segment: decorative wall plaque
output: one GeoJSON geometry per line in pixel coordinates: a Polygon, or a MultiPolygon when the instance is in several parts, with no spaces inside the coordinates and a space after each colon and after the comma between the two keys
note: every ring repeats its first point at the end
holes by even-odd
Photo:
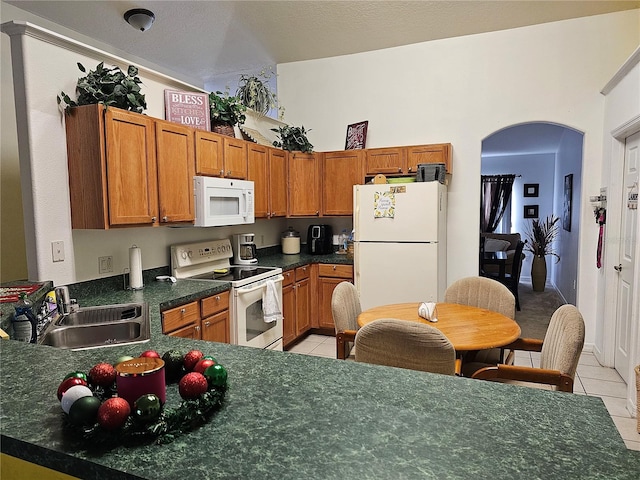
{"type": "Polygon", "coordinates": [[[210,122],[209,97],[207,93],[189,92],[170,90],[165,90],[165,119],[174,122],[188,126],[208,131],[211,131],[210,122]]]}

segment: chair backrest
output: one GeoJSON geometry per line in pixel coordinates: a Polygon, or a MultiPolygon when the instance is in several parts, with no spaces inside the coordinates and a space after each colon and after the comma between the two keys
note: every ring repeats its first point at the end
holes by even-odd
{"type": "Polygon", "coordinates": [[[334,321],[336,333],[347,330],[358,330],[357,318],[361,311],[361,305],[356,287],[352,283],[344,281],[337,285],[333,292],[331,302],[332,313],[334,321]]]}
{"type": "Polygon", "coordinates": [[[355,345],[355,362],[361,362],[450,375],[455,375],[455,351],[453,346],[444,334],[434,327],[426,324],[403,320],[387,318],[374,321],[360,328],[356,336],[355,345]]]}
{"type": "Polygon", "coordinates": [[[523,251],[525,243],[524,241],[518,241],[514,254],[512,262],[512,270],[510,273],[512,281],[518,282],[519,280],[523,257],[523,251]]]}
{"type": "Polygon", "coordinates": [[[557,370],[574,378],[580,356],[584,344],[585,330],[583,317],[575,306],[566,304],[559,307],[552,316],[544,338],[541,353],[540,368],[557,370]]]}
{"type": "Polygon", "coordinates": [[[444,299],[445,303],[454,303],[492,310],[510,318],[514,320],[516,311],[515,302],[515,297],[507,287],[498,281],[484,277],[467,277],[456,281],[447,288],[445,292],[444,299]]]}

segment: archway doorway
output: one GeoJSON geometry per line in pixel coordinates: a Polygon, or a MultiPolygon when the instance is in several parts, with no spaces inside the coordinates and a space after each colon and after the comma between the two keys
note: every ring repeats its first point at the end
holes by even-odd
{"type": "MultiPolygon", "coordinates": [[[[501,233],[520,233],[524,240],[531,218],[544,219],[551,214],[559,217],[559,234],[554,248],[561,260],[557,263],[551,258],[547,258],[548,270],[547,280],[555,287],[568,303],[576,304],[579,255],[580,213],[580,201],[582,185],[583,133],[562,125],[546,122],[530,122],[507,127],[493,133],[482,141],[481,175],[516,174],[510,199],[500,229],[501,233]]],[[[532,254],[528,254],[523,262],[521,279],[530,280],[532,254]]]]}

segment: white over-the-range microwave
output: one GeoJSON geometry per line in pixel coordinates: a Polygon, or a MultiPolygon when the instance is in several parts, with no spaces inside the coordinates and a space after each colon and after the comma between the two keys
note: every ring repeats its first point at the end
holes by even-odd
{"type": "Polygon", "coordinates": [[[200,227],[223,226],[254,223],[254,181],[248,181],[213,177],[195,176],[194,181],[195,207],[195,226],[200,227]]]}

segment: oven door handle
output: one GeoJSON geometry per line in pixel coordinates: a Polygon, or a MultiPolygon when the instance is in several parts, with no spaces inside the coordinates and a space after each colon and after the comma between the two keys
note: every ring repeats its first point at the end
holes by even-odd
{"type": "MultiPolygon", "coordinates": [[[[263,288],[265,286],[266,282],[267,281],[263,282],[259,285],[255,287],[247,289],[243,288],[239,288],[238,290],[238,294],[247,294],[263,288]]],[[[283,282],[284,278],[282,275],[279,275],[273,279],[274,282],[279,283],[283,282]]]]}

